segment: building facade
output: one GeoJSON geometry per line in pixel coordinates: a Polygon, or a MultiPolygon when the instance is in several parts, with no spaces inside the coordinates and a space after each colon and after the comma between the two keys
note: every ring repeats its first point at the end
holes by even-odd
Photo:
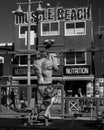
{"type": "MultiPolygon", "coordinates": [[[[44,14],[39,16],[40,20],[37,25],[35,20],[36,20],[34,16],[34,12],[31,12],[31,40],[30,45],[32,50],[36,51],[37,46],[39,50],[44,48],[52,55],[56,55],[57,57],[57,61],[59,68],[58,72],[53,72],[53,79],[59,81],[65,80],[65,88],[66,92],[71,91],[71,95],[74,97],[80,87],[82,90],[83,95],[87,95],[88,94],[87,89],[87,84],[94,79],[94,75],[92,73],[92,51],[91,53],[93,38],[93,25],[91,8],[89,7],[66,8],[60,7],[54,8],[48,8],[44,9],[44,14]],[[37,37],[38,39],[38,44],[37,41],[37,37]]],[[[17,51],[19,50],[23,51],[28,49],[27,42],[28,25],[27,20],[27,13],[23,16],[15,15],[15,39],[14,50],[17,51]]],[[[13,67],[13,79],[19,81],[19,84],[27,84],[27,55],[21,54],[22,55],[18,54],[14,56],[13,67]]],[[[35,74],[32,68],[33,59],[33,55],[31,55],[31,84],[36,84],[37,79],[36,78],[35,74]]]]}

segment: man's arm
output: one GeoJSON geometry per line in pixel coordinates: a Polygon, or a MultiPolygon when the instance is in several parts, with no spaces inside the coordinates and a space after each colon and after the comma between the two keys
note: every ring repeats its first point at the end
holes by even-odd
{"type": "Polygon", "coordinates": [[[55,57],[51,56],[51,57],[53,64],[53,69],[56,71],[58,71],[57,58],[58,57],[55,57]]]}
{"type": "Polygon", "coordinates": [[[37,60],[34,60],[33,67],[36,73],[36,75],[40,77],[41,75],[41,69],[39,65],[40,63],[39,62],[41,61],[37,60]]]}

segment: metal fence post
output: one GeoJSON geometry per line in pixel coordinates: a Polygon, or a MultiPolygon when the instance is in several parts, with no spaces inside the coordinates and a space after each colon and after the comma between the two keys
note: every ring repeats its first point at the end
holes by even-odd
{"type": "Polygon", "coordinates": [[[2,111],[1,102],[1,86],[0,89],[0,111],[2,111]]]}
{"type": "Polygon", "coordinates": [[[61,104],[62,116],[62,120],[64,117],[64,85],[62,85],[61,90],[61,104]]]}

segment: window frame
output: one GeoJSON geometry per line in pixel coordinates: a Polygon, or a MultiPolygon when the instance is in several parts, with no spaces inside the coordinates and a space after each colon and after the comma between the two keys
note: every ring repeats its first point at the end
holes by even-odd
{"type": "MultiPolygon", "coordinates": [[[[28,66],[28,55],[24,54],[19,54],[21,55],[15,55],[18,56],[18,62],[17,60],[18,64],[17,65],[21,67],[24,66],[28,66]],[[20,59],[21,56],[27,56],[27,64],[21,64],[20,59]]],[[[31,62],[30,66],[33,66],[32,62],[32,58],[34,58],[32,56],[33,56],[35,55],[32,55],[31,54],[31,59],[30,64],[31,62]]]]}
{"type": "Polygon", "coordinates": [[[67,36],[75,36],[82,35],[86,35],[86,21],[75,21],[69,22],[71,21],[65,21],[64,24],[64,35],[67,36]],[[77,30],[76,25],[76,23],[81,23],[79,22],[83,22],[85,26],[84,31],[84,33],[76,33],[76,28],[77,30]],[[73,31],[75,33],[70,34],[72,33],[68,34],[65,32],[67,32],[66,25],[67,23],[72,24],[73,22],[74,26],[73,31]]]}
{"type": "Polygon", "coordinates": [[[74,52],[75,55],[74,60],[74,64],[66,64],[66,53],[70,53],[72,52],[67,52],[66,51],[64,60],[65,66],[69,66],[70,65],[71,66],[76,65],[74,66],[79,65],[86,65],[87,63],[87,52],[83,52],[85,56],[85,57],[84,60],[85,58],[85,63],[81,63],[81,64],[76,63],[76,53],[81,53],[79,52],[74,52]]]}
{"type": "Polygon", "coordinates": [[[44,21],[46,22],[41,22],[41,36],[49,36],[60,35],[60,21],[44,21]],[[56,32],[58,33],[54,33],[54,31],[51,31],[51,23],[58,23],[58,30],[56,32]],[[45,34],[44,33],[43,28],[43,24],[44,24],[47,23],[49,24],[49,31],[46,31],[49,33],[45,34]]]}
{"type": "MultiPolygon", "coordinates": [[[[21,64],[20,59],[21,56],[27,56],[27,60],[28,60],[28,56],[29,55],[23,54],[19,55],[16,56],[20,57],[18,59],[18,66],[22,67],[23,66],[28,66],[28,61],[27,62],[27,64],[21,64]]],[[[56,56],[57,58],[57,54],[53,52],[54,53],[49,53],[51,57],[52,56],[56,56]]],[[[60,65],[60,58],[58,56],[57,61],[57,65],[60,65]]],[[[30,67],[31,66],[33,66],[32,59],[33,57],[32,56],[33,56],[35,55],[31,55],[31,61],[30,67]]]]}
{"type": "Polygon", "coordinates": [[[19,55],[19,66],[27,66],[28,62],[28,55],[19,55]],[[27,60],[27,64],[21,64],[21,56],[26,56],[27,60]]]}
{"type": "MultiPolygon", "coordinates": [[[[23,35],[21,32],[21,28],[23,27],[26,27],[27,29],[26,33],[27,31],[28,33],[28,25],[26,24],[20,24],[19,27],[19,38],[22,39],[20,38],[25,38],[26,37],[24,33],[23,35]]],[[[30,28],[33,26],[36,26],[36,24],[31,24],[30,28]]],[[[30,30],[30,32],[32,32],[31,29],[30,30]]]]}

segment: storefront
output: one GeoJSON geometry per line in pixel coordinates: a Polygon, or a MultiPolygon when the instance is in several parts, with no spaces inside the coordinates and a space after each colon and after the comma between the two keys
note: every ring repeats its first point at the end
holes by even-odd
{"type": "Polygon", "coordinates": [[[65,86],[66,96],[70,96],[75,97],[75,95],[77,94],[79,87],[82,91],[82,95],[84,96],[87,96],[88,92],[88,84],[94,80],[94,76],[90,74],[90,66],[86,65],[82,66],[65,66],[64,69],[64,74],[65,86]]]}

